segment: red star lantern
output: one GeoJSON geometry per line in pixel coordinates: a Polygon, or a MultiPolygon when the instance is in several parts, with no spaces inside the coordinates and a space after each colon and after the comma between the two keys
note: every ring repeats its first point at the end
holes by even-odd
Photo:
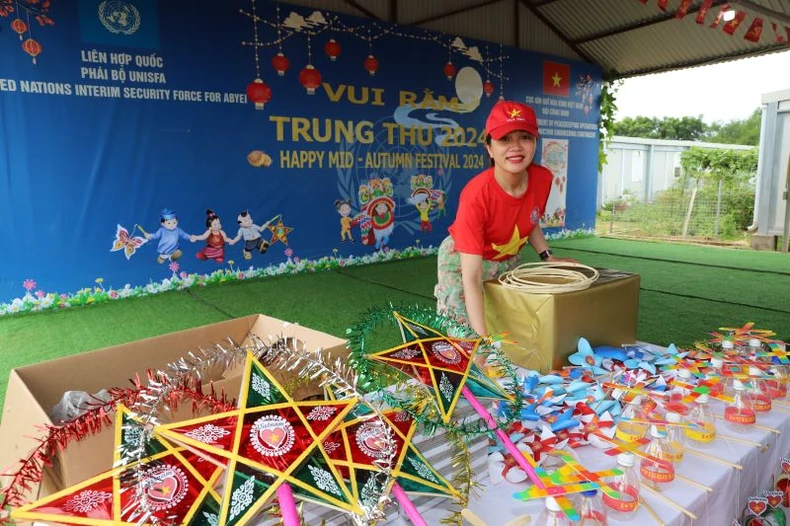
{"type": "Polygon", "coordinates": [[[322,78],[320,73],[313,65],[309,64],[300,71],[299,78],[300,83],[306,90],[308,95],[312,95],[315,94],[315,90],[321,85],[322,78]]]}
{"type": "Polygon", "coordinates": [[[369,55],[364,62],[364,66],[371,76],[375,75],[379,67],[379,63],[377,59],[373,55],[369,55]]]}
{"type": "Polygon", "coordinates": [[[31,38],[24,41],[22,45],[23,50],[31,56],[34,64],[38,63],[37,62],[36,57],[41,53],[43,49],[40,43],[35,40],[31,38]]]}
{"type": "Polygon", "coordinates": [[[330,39],[325,45],[324,49],[326,54],[328,55],[331,61],[335,61],[339,56],[341,52],[341,47],[334,39],[330,39]]]}
{"type": "Polygon", "coordinates": [[[495,85],[489,80],[486,80],[484,84],[483,85],[483,90],[486,96],[489,97],[493,93],[495,89],[495,85]]]}
{"type": "Polygon", "coordinates": [[[123,406],[119,406],[116,418],[116,451],[114,457],[116,468],[74,486],[12,511],[13,519],[65,524],[111,524],[121,526],[133,526],[140,523],[139,518],[150,513],[151,519],[145,523],[188,523],[190,517],[200,517],[210,522],[217,519],[220,511],[220,497],[212,488],[223,472],[224,459],[212,456],[211,461],[204,461],[196,453],[172,445],[156,436],[143,446],[144,454],[140,460],[124,465],[120,450],[128,450],[140,447],[142,422],[132,417],[123,406]]]}
{"type": "Polygon", "coordinates": [[[248,85],[246,91],[248,99],[253,102],[256,110],[263,110],[265,103],[270,101],[272,96],[271,88],[259,78],[257,78],[248,85]]]}
{"type": "Polygon", "coordinates": [[[456,75],[457,71],[456,67],[451,63],[453,62],[448,61],[445,65],[443,71],[448,80],[452,80],[452,78],[456,75]]]}
{"type": "Polygon", "coordinates": [[[272,60],[272,64],[273,68],[277,71],[278,76],[284,76],[286,71],[290,68],[290,62],[288,58],[281,52],[274,56],[272,60]]]}
{"type": "Polygon", "coordinates": [[[19,19],[15,19],[11,24],[11,28],[18,33],[20,40],[24,40],[22,35],[27,31],[27,24],[23,20],[19,19]]]}

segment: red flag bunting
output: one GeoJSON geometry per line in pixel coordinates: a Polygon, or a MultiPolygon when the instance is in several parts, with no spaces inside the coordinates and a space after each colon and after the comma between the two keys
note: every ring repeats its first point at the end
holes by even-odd
{"type": "Polygon", "coordinates": [[[777,44],[781,44],[784,40],[784,38],[780,32],[778,26],[775,22],[771,22],[771,25],[775,35],[775,40],[777,44]]]}
{"type": "Polygon", "coordinates": [[[648,0],[639,0],[642,4],[646,4],[648,0]]]}
{"type": "Polygon", "coordinates": [[[716,18],[713,23],[708,27],[710,28],[716,28],[721,22],[726,11],[729,10],[729,4],[727,3],[722,5],[718,13],[716,18]]]}
{"type": "Polygon", "coordinates": [[[687,14],[693,0],[682,0],[681,3],[676,12],[676,19],[683,19],[687,14]]]}
{"type": "Polygon", "coordinates": [[[734,19],[726,23],[723,27],[723,31],[729,35],[733,35],[745,18],[747,13],[743,11],[738,11],[734,19]]]}
{"type": "Polygon", "coordinates": [[[763,28],[763,19],[756,17],[753,21],[746,33],[744,39],[755,43],[759,41],[761,37],[763,28]]]}
{"type": "Polygon", "coordinates": [[[696,21],[697,24],[705,24],[705,19],[712,5],[713,0],[704,0],[704,1],[697,14],[696,21]]]}
{"type": "Polygon", "coordinates": [[[666,11],[668,0],[658,0],[658,6],[662,11],[666,11]]]}

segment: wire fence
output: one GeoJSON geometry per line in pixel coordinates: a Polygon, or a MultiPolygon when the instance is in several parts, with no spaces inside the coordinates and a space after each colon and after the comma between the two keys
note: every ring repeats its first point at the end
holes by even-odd
{"type": "Polygon", "coordinates": [[[723,193],[720,199],[717,193],[695,192],[669,192],[659,196],[651,203],[620,201],[610,204],[598,213],[598,232],[614,236],[656,238],[677,238],[731,241],[743,239],[746,227],[751,223],[753,210],[753,195],[743,191],[723,193]]]}

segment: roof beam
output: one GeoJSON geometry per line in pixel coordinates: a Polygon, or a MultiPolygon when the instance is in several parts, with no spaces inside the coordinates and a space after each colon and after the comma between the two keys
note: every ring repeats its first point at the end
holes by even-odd
{"type": "Polygon", "coordinates": [[[555,24],[554,24],[539,11],[537,7],[533,5],[526,0],[519,0],[522,5],[527,9],[546,26],[560,39],[576,53],[586,61],[595,64],[596,62],[586,53],[577,46],[576,43],[567,38],[559,29],[555,24]]]}
{"type": "Polygon", "coordinates": [[[485,0],[468,6],[443,13],[415,21],[408,22],[408,25],[420,25],[442,19],[451,16],[490,5],[501,1],[503,0],[485,0]]]}
{"type": "MultiPolygon", "coordinates": [[[[668,12],[657,16],[648,20],[611,29],[597,33],[581,38],[573,40],[574,45],[578,45],[639,29],[668,21],[677,18],[674,12],[668,12]]],[[[687,14],[692,14],[700,11],[701,5],[692,7],[688,10],[687,14]]],[[[711,9],[725,3],[726,0],[714,0],[711,9]]]]}
{"type": "Polygon", "coordinates": [[[398,22],[398,0],[390,0],[389,7],[390,22],[397,24],[398,22]]]}
{"type": "Polygon", "coordinates": [[[345,3],[353,7],[362,13],[369,18],[377,20],[383,20],[379,16],[374,13],[360,4],[355,0],[344,0],[345,3]]]}
{"type": "Polygon", "coordinates": [[[555,2],[559,0],[529,0],[532,5],[539,8],[544,6],[555,2]]]}

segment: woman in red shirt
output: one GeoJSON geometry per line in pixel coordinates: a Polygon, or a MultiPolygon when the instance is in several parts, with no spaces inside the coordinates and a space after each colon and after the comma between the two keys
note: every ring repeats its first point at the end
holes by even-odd
{"type": "Polygon", "coordinates": [[[455,221],[449,229],[450,235],[440,245],[438,257],[438,283],[435,289],[438,312],[470,326],[481,336],[487,335],[483,299],[483,281],[494,278],[520,265],[519,251],[528,242],[544,262],[574,261],[553,256],[539,224],[545,210],[554,175],[547,169],[533,162],[539,133],[535,112],[530,106],[512,101],[500,101],[493,107],[486,121],[486,149],[492,161],[492,166],[469,181],[461,193],[455,221]]]}

